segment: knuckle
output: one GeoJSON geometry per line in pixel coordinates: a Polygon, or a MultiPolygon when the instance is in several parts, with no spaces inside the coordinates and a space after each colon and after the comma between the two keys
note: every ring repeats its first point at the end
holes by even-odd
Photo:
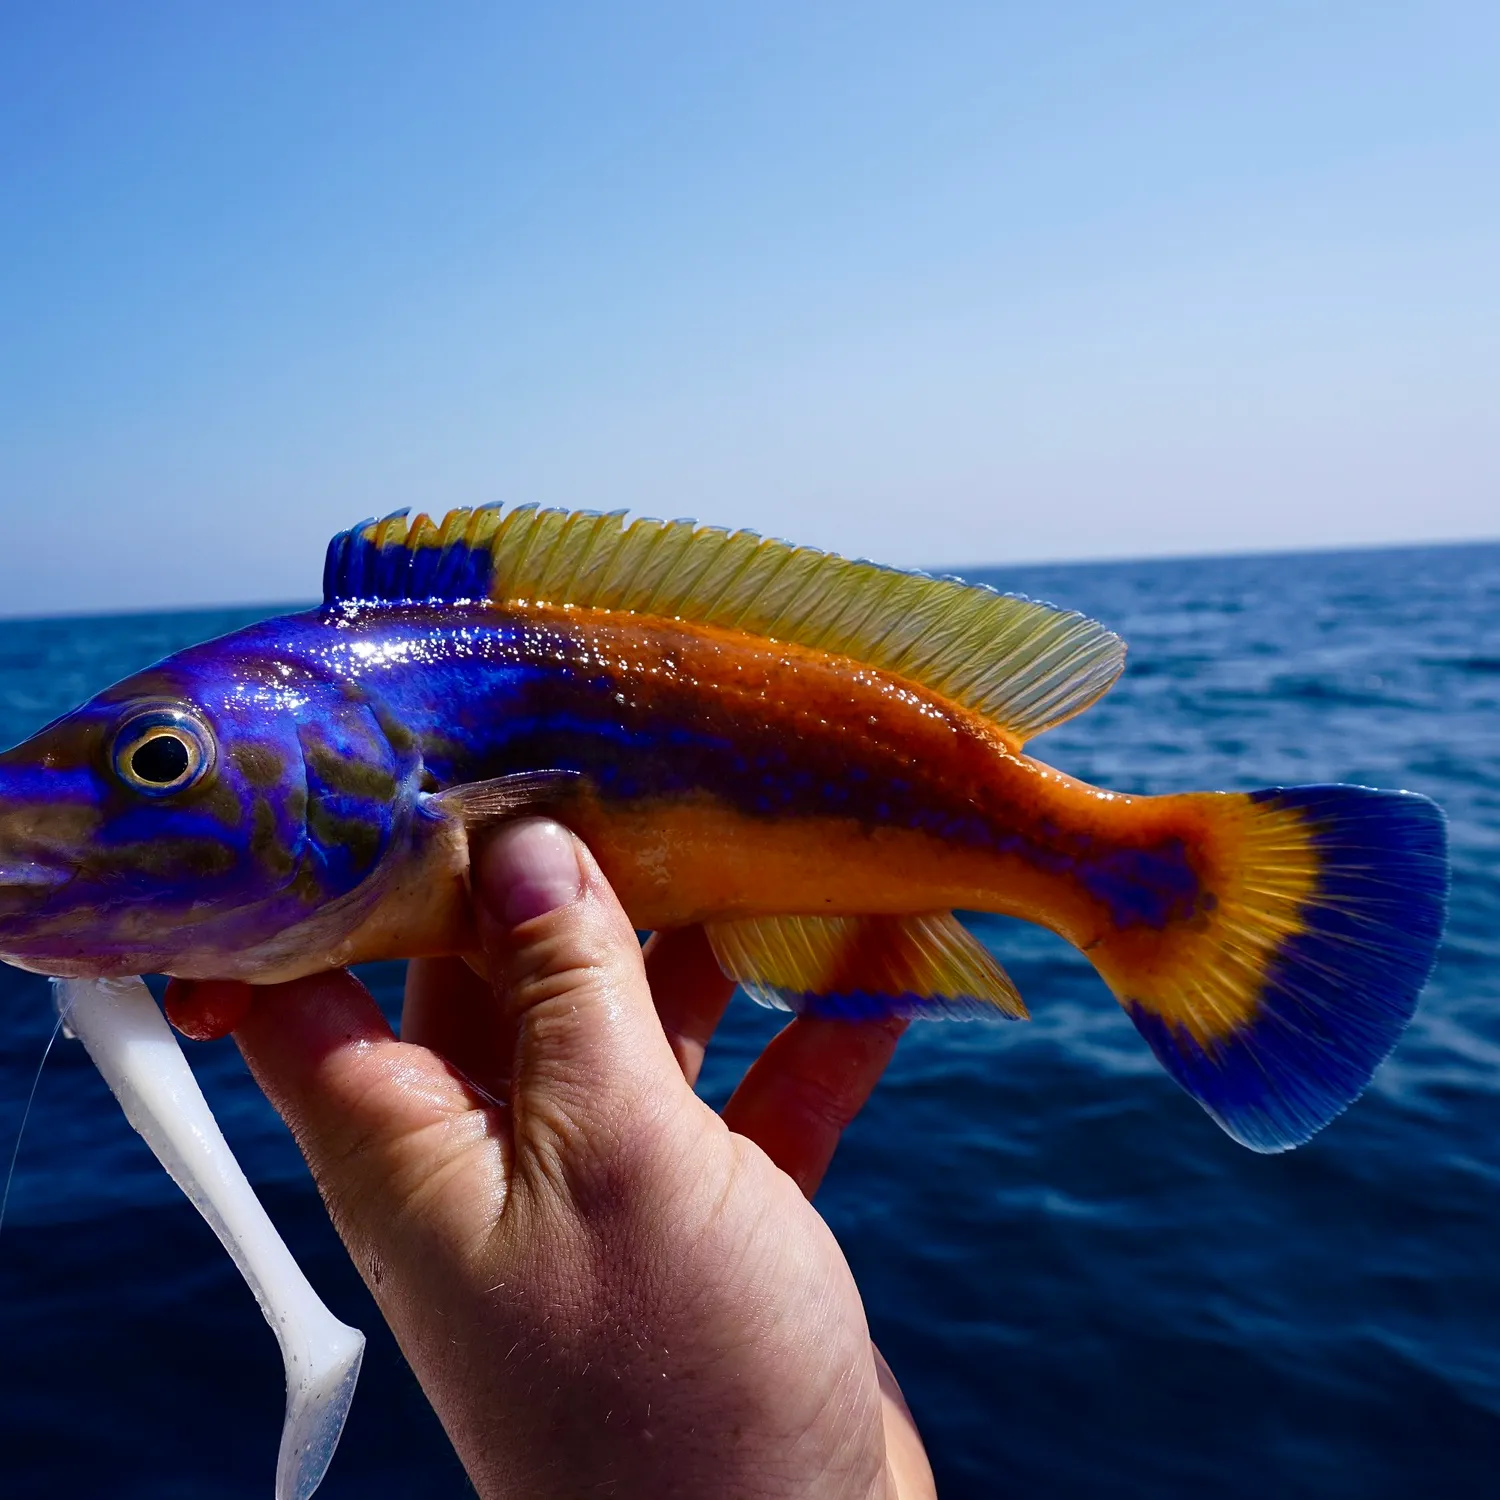
{"type": "Polygon", "coordinates": [[[805,1076],[796,1080],[793,1086],[790,1106],[797,1116],[811,1124],[841,1133],[852,1121],[857,1114],[862,1100],[847,1086],[813,1076],[805,1076]]]}

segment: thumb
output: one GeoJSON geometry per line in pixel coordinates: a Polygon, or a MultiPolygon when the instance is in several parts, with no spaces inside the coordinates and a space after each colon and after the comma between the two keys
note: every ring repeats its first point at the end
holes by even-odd
{"type": "Polygon", "coordinates": [[[551,1159],[608,1150],[636,1133],[685,1087],[651,999],[639,943],[621,906],[586,847],[565,827],[549,820],[530,818],[506,825],[475,852],[472,874],[478,925],[488,973],[513,1029],[512,1122],[518,1165],[538,1150],[551,1159]]]}

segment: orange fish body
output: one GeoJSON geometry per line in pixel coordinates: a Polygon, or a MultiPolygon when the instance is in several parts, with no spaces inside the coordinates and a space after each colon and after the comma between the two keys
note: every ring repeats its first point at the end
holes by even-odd
{"type": "Polygon", "coordinates": [[[684,622],[623,621],[598,611],[537,609],[535,615],[582,660],[602,654],[622,664],[626,691],[657,720],[718,718],[726,737],[743,744],[753,731],[792,747],[809,788],[804,811],[769,817],[741,810],[709,788],[616,804],[582,793],[568,802],[567,818],[593,850],[637,927],[655,929],[741,916],[906,914],[956,908],[1001,912],[1047,925],[1083,948],[1108,932],[1108,905],[1077,877],[1078,851],[1181,846],[1183,832],[1201,828],[1188,799],[1143,799],[1101,791],[1031,759],[993,723],[919,686],[830,653],[684,622]],[[825,781],[844,785],[848,811],[833,814],[825,781]],[[963,821],[978,825],[972,843],[956,841],[950,829],[963,821]],[[852,781],[878,790],[864,803],[846,795],[852,781]],[[907,807],[920,811],[924,827],[900,820],[907,807]],[[1048,870],[1032,852],[1069,867],[1048,870]],[[892,788],[898,788],[906,807],[892,808],[892,788]]]}

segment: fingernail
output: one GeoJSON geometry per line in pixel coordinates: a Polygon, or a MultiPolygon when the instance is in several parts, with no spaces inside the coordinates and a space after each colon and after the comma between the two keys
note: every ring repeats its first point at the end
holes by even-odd
{"type": "Polygon", "coordinates": [[[582,873],[573,834],[557,823],[540,819],[525,819],[502,829],[487,845],[480,856],[477,885],[480,897],[511,927],[576,901],[582,890],[582,873]]]}

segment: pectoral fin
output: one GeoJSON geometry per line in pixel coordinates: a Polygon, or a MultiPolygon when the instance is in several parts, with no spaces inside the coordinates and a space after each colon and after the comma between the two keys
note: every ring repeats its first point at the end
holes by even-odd
{"type": "Polygon", "coordinates": [[[459,818],[468,830],[530,813],[558,812],[578,792],[584,780],[582,773],[566,770],[544,769],[516,773],[488,780],[457,785],[429,796],[428,805],[438,812],[459,818]]]}
{"type": "Polygon", "coordinates": [[[848,1019],[869,1019],[894,1015],[922,1018],[1026,1017],[1028,1012],[1008,974],[951,913],[910,916],[756,918],[705,924],[719,967],[761,1004],[797,1012],[848,1019]]]}

